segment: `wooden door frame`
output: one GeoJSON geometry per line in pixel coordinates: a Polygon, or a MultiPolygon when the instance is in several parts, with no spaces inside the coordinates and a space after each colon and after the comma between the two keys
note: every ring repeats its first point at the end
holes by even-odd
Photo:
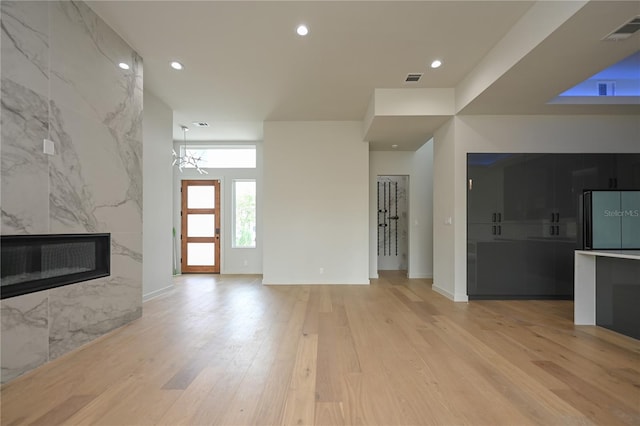
{"type": "Polygon", "coordinates": [[[181,233],[180,237],[181,245],[181,273],[220,273],[220,268],[221,248],[220,239],[221,219],[220,190],[221,184],[220,180],[215,179],[207,180],[192,180],[186,179],[181,181],[181,211],[180,215],[181,223],[181,233]],[[191,266],[187,265],[187,242],[199,243],[206,243],[213,242],[215,245],[215,261],[213,266],[191,266]],[[187,237],[187,218],[189,214],[215,214],[215,228],[216,232],[214,237],[187,237]],[[190,186],[215,186],[215,207],[212,209],[187,209],[187,188],[190,186]]]}

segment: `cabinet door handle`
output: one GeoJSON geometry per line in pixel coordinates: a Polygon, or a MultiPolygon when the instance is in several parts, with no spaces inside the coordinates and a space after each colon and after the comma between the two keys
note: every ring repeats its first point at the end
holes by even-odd
{"type": "Polygon", "coordinates": [[[496,212],[492,213],[492,222],[495,223],[496,221],[496,213],[494,213],[496,212]]]}
{"type": "Polygon", "coordinates": [[[501,235],[501,225],[498,225],[498,235],[501,235]]]}
{"type": "Polygon", "coordinates": [[[558,211],[556,214],[555,212],[555,219],[556,223],[559,223],[560,219],[560,215],[558,211]]]}
{"type": "Polygon", "coordinates": [[[613,179],[614,183],[614,188],[618,188],[617,178],[615,178],[613,179]]]}
{"type": "Polygon", "coordinates": [[[550,235],[554,236],[555,234],[556,236],[555,231],[555,226],[553,225],[551,226],[550,227],[550,235]]]}
{"type": "Polygon", "coordinates": [[[496,235],[496,226],[494,226],[496,225],[492,226],[492,235],[496,235]]]}
{"type": "Polygon", "coordinates": [[[498,215],[498,222],[501,222],[502,220],[502,218],[501,213],[496,214],[498,215]]]}
{"type": "Polygon", "coordinates": [[[609,178],[608,187],[609,189],[613,188],[613,179],[611,178],[609,178]]]}

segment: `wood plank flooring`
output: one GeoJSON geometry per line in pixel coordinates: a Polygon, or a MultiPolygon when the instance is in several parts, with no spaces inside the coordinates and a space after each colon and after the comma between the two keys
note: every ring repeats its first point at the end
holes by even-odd
{"type": "Polygon", "coordinates": [[[220,276],[188,275],[177,278],[175,291],[145,303],[143,318],[1,387],[1,425],[298,425],[640,425],[640,342],[601,328],[572,325],[573,302],[567,301],[481,301],[455,304],[431,290],[430,280],[408,280],[396,272],[386,272],[370,286],[262,286],[259,276],[220,276]]]}

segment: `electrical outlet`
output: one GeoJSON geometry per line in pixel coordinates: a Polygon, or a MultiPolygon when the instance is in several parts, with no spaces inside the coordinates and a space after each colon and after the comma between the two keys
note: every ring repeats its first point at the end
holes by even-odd
{"type": "Polygon", "coordinates": [[[53,141],[44,138],[43,143],[43,153],[50,155],[54,155],[55,153],[55,146],[53,141]]]}

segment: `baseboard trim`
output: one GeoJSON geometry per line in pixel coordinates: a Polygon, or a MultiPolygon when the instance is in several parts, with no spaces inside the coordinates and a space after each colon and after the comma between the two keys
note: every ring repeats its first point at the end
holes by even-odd
{"type": "Polygon", "coordinates": [[[283,285],[370,285],[370,281],[364,282],[305,282],[272,282],[263,280],[262,283],[264,285],[278,286],[283,285]]]}
{"type": "Polygon", "coordinates": [[[453,301],[454,301],[454,295],[448,291],[437,286],[438,285],[433,284],[432,286],[432,290],[436,292],[453,301]]]}
{"type": "Polygon", "coordinates": [[[419,273],[415,274],[409,274],[408,277],[410,279],[431,279],[433,278],[433,274],[431,273],[419,273]]]}
{"type": "Polygon", "coordinates": [[[169,292],[173,290],[175,286],[171,285],[170,285],[166,287],[158,290],[153,291],[144,295],[142,299],[143,303],[169,292]]]}
{"type": "Polygon", "coordinates": [[[454,296],[454,301],[457,302],[461,302],[466,303],[464,302],[469,302],[469,300],[468,295],[456,295],[458,296],[454,296]]]}

